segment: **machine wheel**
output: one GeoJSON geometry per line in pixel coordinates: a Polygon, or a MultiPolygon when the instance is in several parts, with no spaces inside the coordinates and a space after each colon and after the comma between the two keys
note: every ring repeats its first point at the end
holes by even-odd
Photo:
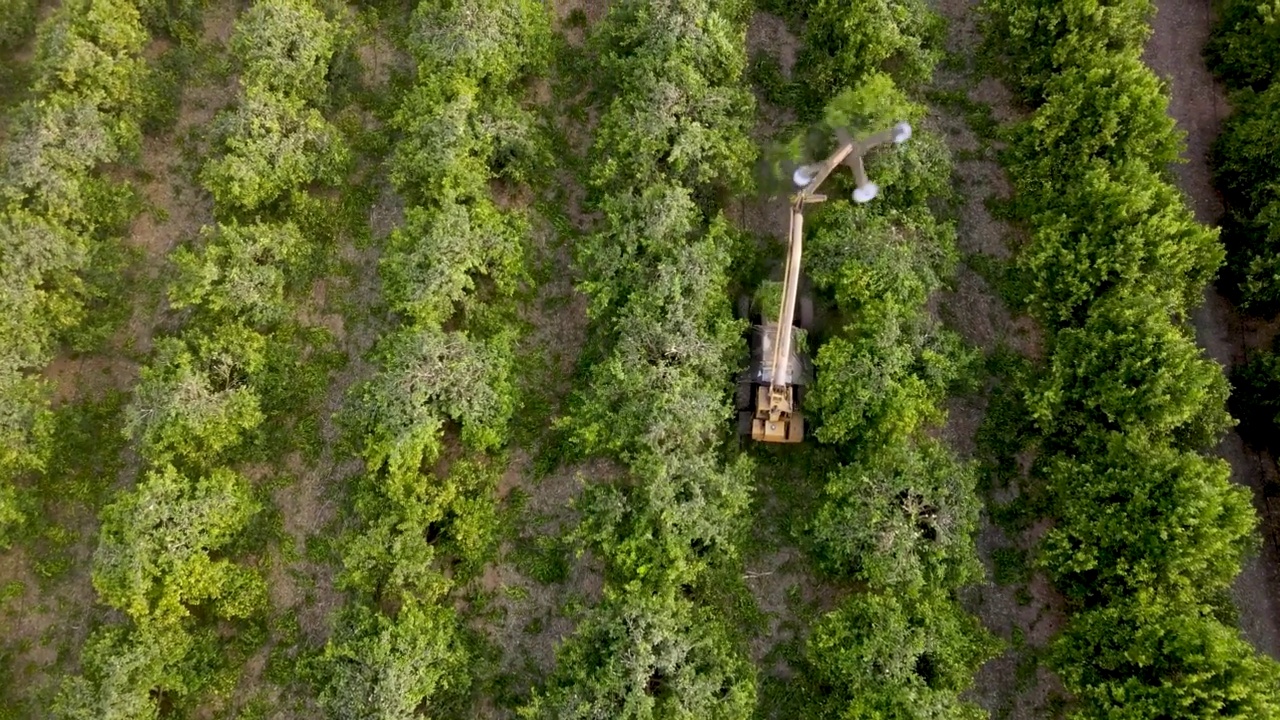
{"type": "Polygon", "coordinates": [[[796,385],[794,388],[794,397],[795,407],[798,409],[803,410],[804,404],[803,406],[807,388],[803,385],[796,385]]]}
{"type": "Polygon", "coordinates": [[[752,428],[752,424],[754,416],[752,412],[748,410],[743,410],[738,413],[737,420],[737,434],[742,441],[751,438],[752,428]]]}
{"type": "Polygon", "coordinates": [[[743,294],[738,297],[736,306],[737,316],[740,319],[751,320],[751,299],[749,295],[743,294]]]}
{"type": "Polygon", "coordinates": [[[799,320],[798,326],[807,331],[812,330],[814,310],[812,298],[808,296],[801,296],[799,299],[799,306],[798,310],[799,320]]]}
{"type": "Polygon", "coordinates": [[[750,381],[744,380],[738,383],[736,387],[735,400],[735,408],[738,410],[748,410],[751,404],[753,389],[753,385],[750,381]]]}

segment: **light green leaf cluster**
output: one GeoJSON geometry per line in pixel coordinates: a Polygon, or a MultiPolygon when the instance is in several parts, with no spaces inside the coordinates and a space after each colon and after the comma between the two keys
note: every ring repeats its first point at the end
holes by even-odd
{"type": "Polygon", "coordinates": [[[291,98],[312,105],[320,101],[327,89],[327,78],[331,61],[340,41],[338,28],[315,5],[295,0],[258,0],[239,17],[231,41],[232,52],[244,64],[240,79],[249,97],[261,92],[268,95],[291,98]]]}
{"type": "Polygon", "coordinates": [[[169,290],[170,306],[176,309],[199,308],[213,315],[242,318],[251,325],[268,325],[282,320],[289,308],[284,298],[287,272],[305,250],[307,241],[293,221],[281,223],[224,224],[202,228],[200,248],[180,247],[171,256],[179,276],[169,290]]]}
{"type": "Polygon", "coordinates": [[[894,592],[857,594],[820,620],[806,646],[806,656],[819,687],[827,690],[816,698],[812,717],[849,719],[866,718],[980,720],[988,715],[980,708],[959,698],[972,681],[973,669],[996,653],[998,645],[948,594],[931,587],[923,592],[900,595],[894,592]]]}
{"type": "Polygon", "coordinates": [[[802,81],[803,112],[811,116],[821,116],[833,99],[848,88],[858,88],[866,78],[890,68],[897,81],[908,87],[928,80],[941,56],[941,40],[944,27],[942,18],[919,0],[872,0],[851,5],[837,0],[815,0],[799,4],[804,18],[803,44],[797,59],[795,73],[802,81]]]}
{"type": "Polygon", "coordinates": [[[593,720],[597,718],[616,718],[620,720],[655,720],[661,718],[749,718],[755,709],[755,681],[752,667],[730,641],[725,627],[710,611],[681,596],[644,595],[635,599],[609,598],[589,612],[573,636],[559,651],[559,671],[552,677],[546,689],[519,711],[524,720],[593,720]]]}
{"type": "Polygon", "coordinates": [[[235,109],[224,112],[217,120],[219,131],[222,135],[222,155],[205,164],[201,172],[201,182],[213,195],[218,206],[249,212],[260,210],[310,183],[336,184],[341,178],[350,158],[350,151],[335,128],[327,122],[317,109],[294,97],[274,93],[251,85],[244,99],[235,109]]]}

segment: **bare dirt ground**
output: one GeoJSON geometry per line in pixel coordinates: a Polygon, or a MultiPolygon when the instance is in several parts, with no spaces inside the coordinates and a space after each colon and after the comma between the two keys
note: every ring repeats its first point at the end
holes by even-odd
{"type": "MultiPolygon", "coordinates": [[[[937,0],[935,6],[950,24],[945,48],[960,61],[938,69],[933,88],[951,94],[963,94],[964,102],[933,103],[925,126],[942,134],[953,154],[960,205],[957,220],[958,244],[962,260],[952,284],[933,304],[939,317],[969,343],[989,352],[1002,346],[1032,359],[1041,356],[1041,336],[1032,319],[1012,313],[979,269],[985,264],[1008,261],[1019,240],[1016,229],[992,216],[987,202],[1009,198],[1012,189],[995,155],[1000,146],[993,139],[980,136],[966,119],[966,110],[988,107],[994,119],[1003,123],[1018,120],[1022,113],[1000,81],[980,75],[973,62],[982,38],[975,14],[977,0],[937,0]]],[[[961,593],[967,608],[979,616],[984,626],[1007,643],[1005,652],[981,667],[969,696],[997,719],[1024,720],[1056,717],[1064,691],[1058,679],[1039,659],[1064,622],[1063,602],[1043,574],[1025,565],[1046,527],[1037,525],[1023,532],[1010,532],[994,524],[988,511],[983,512],[976,541],[979,555],[987,571],[987,581],[961,593]],[[997,584],[998,557],[1022,558],[1019,570],[997,584]]],[[[978,450],[976,436],[987,415],[987,397],[983,394],[952,399],[941,437],[962,456],[973,457],[978,450]]],[[[1017,487],[993,488],[987,501],[1006,504],[1017,496],[1017,487]]]]}
{"type": "MultiPolygon", "coordinates": [[[[1154,71],[1168,82],[1171,95],[1169,113],[1187,134],[1186,162],[1173,169],[1200,222],[1214,225],[1223,215],[1222,201],[1213,187],[1208,153],[1230,108],[1221,85],[1214,80],[1200,54],[1212,28],[1214,17],[1211,0],[1157,0],[1153,34],[1147,45],[1144,58],[1154,71]]],[[[1236,432],[1229,433],[1217,450],[1230,463],[1234,481],[1251,487],[1262,522],[1262,546],[1258,555],[1247,562],[1233,589],[1244,635],[1259,649],[1280,660],[1280,514],[1280,482],[1274,458],[1247,446],[1236,432]],[[1277,497],[1270,498],[1271,512],[1268,507],[1267,488],[1277,497]]],[[[1212,287],[1206,289],[1205,302],[1191,317],[1198,340],[1209,356],[1228,369],[1244,360],[1246,351],[1268,341],[1268,324],[1241,317],[1227,300],[1212,287]]]]}

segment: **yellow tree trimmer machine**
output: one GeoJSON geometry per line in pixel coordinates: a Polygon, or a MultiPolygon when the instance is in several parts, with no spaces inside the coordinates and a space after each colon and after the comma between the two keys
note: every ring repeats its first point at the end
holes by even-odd
{"type": "Polygon", "coordinates": [[[804,440],[804,420],[800,410],[803,387],[812,381],[812,365],[795,339],[800,332],[808,330],[812,320],[811,299],[799,299],[802,311],[800,324],[795,323],[800,286],[802,247],[803,213],[806,205],[824,201],[826,197],[816,192],[838,165],[845,164],[852,168],[856,183],[852,199],[859,203],[869,202],[877,196],[879,188],[866,177],[863,155],[876,146],[890,143],[901,144],[911,137],[911,127],[906,122],[856,141],[843,131],[838,132],[839,147],[822,162],[798,167],[791,178],[799,189],[790,199],[789,245],[783,272],[782,296],[776,324],[767,319],[750,330],[751,359],[746,372],[739,380],[736,397],[739,435],[758,441],[777,443],[794,443],[804,440]]]}

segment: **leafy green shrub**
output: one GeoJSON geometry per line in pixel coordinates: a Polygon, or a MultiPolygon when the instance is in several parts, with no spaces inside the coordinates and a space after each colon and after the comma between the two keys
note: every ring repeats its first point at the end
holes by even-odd
{"type": "Polygon", "coordinates": [[[1280,355],[1275,352],[1263,352],[1256,355],[1243,365],[1237,368],[1231,378],[1236,390],[1232,397],[1232,409],[1241,419],[1241,432],[1246,433],[1250,440],[1263,445],[1275,446],[1280,435],[1280,355]]]}
{"type": "Polygon", "coordinates": [[[695,0],[626,0],[614,4],[588,44],[600,65],[598,90],[605,101],[589,155],[588,202],[602,216],[596,230],[576,244],[574,257],[589,304],[591,364],[571,404],[565,428],[580,454],[606,454],[626,466],[625,477],[589,485],[579,504],[584,519],[575,537],[605,561],[606,602],[592,609],[558,657],[557,671],[521,712],[524,717],[748,717],[754,709],[755,681],[751,668],[702,599],[709,569],[735,562],[742,513],[749,499],[749,464],[725,462],[717,448],[730,413],[727,390],[741,350],[741,324],[733,319],[726,292],[734,235],[715,208],[718,189],[745,187],[754,152],[749,136],[753,99],[742,83],[746,7],[695,0]]]}
{"type": "Polygon", "coordinates": [[[744,188],[754,149],[747,135],[755,100],[741,82],[746,62],[743,46],[745,26],[705,0],[658,0],[650,2],[631,1],[614,4],[590,42],[599,55],[601,77],[597,89],[611,99],[596,126],[589,182],[598,199],[657,184],[675,183],[695,192],[712,185],[744,188]]]}
{"type": "Polygon", "coordinates": [[[417,716],[424,705],[429,709],[432,698],[447,691],[457,692],[466,689],[456,685],[470,678],[466,668],[467,655],[460,644],[456,614],[451,607],[412,602],[405,605],[393,619],[359,605],[347,610],[352,615],[339,623],[341,634],[326,646],[322,659],[328,676],[318,699],[330,717],[340,720],[358,720],[366,718],[406,719],[417,716]]]}
{"type": "Polygon", "coordinates": [[[921,312],[925,302],[955,262],[952,227],[939,224],[921,207],[909,213],[867,211],[842,201],[833,203],[813,223],[816,227],[809,246],[810,272],[817,286],[834,293],[838,307],[857,319],[821,346],[814,361],[819,371],[806,405],[823,419],[815,434],[822,443],[840,443],[863,437],[886,439],[904,437],[941,418],[937,405],[957,371],[958,340],[921,312]]]}
{"type": "Polygon", "coordinates": [[[557,653],[557,666],[544,688],[519,713],[525,720],[611,718],[622,720],[644,720],[662,718],[750,718],[756,699],[754,669],[729,640],[722,624],[706,609],[678,596],[664,594],[607,600],[591,611],[557,653]]]}
{"type": "MultiPolygon", "coordinates": [[[[49,416],[46,384],[29,375],[49,361],[55,342],[82,323],[89,298],[82,277],[96,241],[101,244],[126,221],[125,192],[98,172],[101,165],[122,159],[138,145],[138,101],[146,68],[140,56],[146,38],[133,5],[121,0],[72,0],[61,5],[37,26],[31,97],[16,108],[7,125],[5,154],[0,160],[0,321],[0,546],[7,545],[12,529],[23,519],[13,481],[22,474],[40,470],[48,448],[49,416]]],[[[27,32],[35,15],[35,4],[17,0],[0,7],[0,47],[9,47],[27,32]]]]}
{"type": "Polygon", "coordinates": [[[537,75],[549,60],[551,45],[550,17],[543,6],[533,0],[453,0],[449,2],[427,2],[418,4],[413,12],[410,35],[410,49],[417,63],[419,81],[432,85],[441,74],[445,85],[460,80],[474,84],[490,103],[500,104],[509,101],[508,90],[524,78],[537,75]]]}
{"type": "MultiPolygon", "coordinates": [[[[806,268],[818,290],[834,301],[837,323],[816,354],[817,378],[804,402],[818,442],[833,446],[840,461],[830,472],[808,531],[820,566],[833,576],[860,581],[856,593],[817,623],[805,644],[803,717],[979,718],[983,711],[959,699],[978,666],[995,653],[994,640],[953,600],[952,591],[982,576],[972,539],[978,511],[973,470],[923,431],[945,417],[940,403],[968,360],[957,336],[941,328],[924,308],[957,265],[954,225],[937,220],[930,209],[953,198],[950,157],[944,142],[934,133],[917,131],[905,146],[875,150],[866,160],[868,172],[883,189],[875,202],[857,206],[845,200],[828,201],[807,223],[806,268]]],[[[941,19],[916,2],[872,2],[850,9],[822,0],[810,7],[797,75],[810,85],[808,114],[823,116],[822,143],[799,154],[821,158],[837,129],[858,137],[904,120],[919,125],[925,108],[909,101],[894,81],[913,84],[927,80],[940,53],[941,19]]],[[[849,185],[840,173],[832,178],[830,196],[848,193],[849,185]]]]}
{"type": "Polygon", "coordinates": [[[960,699],[960,693],[967,689],[978,666],[996,654],[996,643],[954,600],[935,590],[919,595],[892,592],[855,594],[818,622],[806,647],[806,658],[817,686],[808,696],[808,718],[950,718],[977,720],[986,715],[979,707],[960,699]]]}
{"type": "Polygon", "coordinates": [[[9,50],[23,41],[31,33],[36,21],[37,0],[1,0],[0,5],[0,50],[9,50]]]}
{"type": "Polygon", "coordinates": [[[157,341],[155,362],[142,370],[133,400],[126,409],[125,433],[139,443],[143,456],[156,463],[179,461],[201,467],[214,467],[226,452],[238,446],[263,419],[257,395],[247,381],[261,366],[263,337],[243,328],[230,328],[225,332],[188,343],[173,337],[157,341]]]}
{"type": "Polygon", "coordinates": [[[369,385],[364,398],[369,427],[364,454],[371,470],[385,465],[392,475],[417,473],[424,462],[432,462],[438,454],[442,425],[448,418],[460,423],[463,442],[480,451],[499,445],[513,406],[508,349],[506,345],[469,337],[465,332],[445,331],[426,326],[422,330],[397,333],[386,343],[386,369],[369,385]]]}
{"type": "Polygon", "coordinates": [[[52,351],[53,332],[68,330],[83,320],[83,308],[81,304],[83,285],[76,271],[85,263],[87,250],[84,238],[60,225],[26,211],[14,211],[0,216],[0,265],[6,269],[4,283],[0,288],[0,334],[6,341],[0,348],[0,367],[9,368],[37,367],[47,362],[52,351]]]}
{"type": "Polygon", "coordinates": [[[1227,627],[1197,609],[1139,599],[1085,612],[1072,619],[1053,655],[1067,689],[1074,694],[1080,705],[1076,718],[1142,717],[1219,718],[1265,718],[1280,715],[1280,664],[1257,653],[1236,629],[1227,627]]]}
{"type": "Polygon", "coordinates": [[[170,306],[176,309],[196,307],[217,317],[240,317],[254,325],[268,325],[284,318],[289,309],[284,297],[286,274],[304,250],[307,242],[293,222],[283,223],[225,224],[202,228],[202,246],[198,251],[185,246],[173,251],[172,262],[177,266],[178,277],[169,290],[170,306]]]}
{"type": "Polygon", "coordinates": [[[387,295],[393,308],[422,325],[441,324],[455,315],[461,302],[476,295],[481,288],[491,288],[495,295],[511,296],[522,277],[524,260],[521,240],[527,233],[527,225],[519,216],[502,212],[490,201],[481,199],[469,204],[443,202],[437,209],[417,206],[406,209],[404,225],[392,231],[382,265],[387,295]]]}
{"type": "MultiPolygon", "coordinates": [[[[1163,113],[1162,88],[1138,62],[1151,4],[1147,1],[986,0],[990,49],[1004,55],[1007,75],[1021,94],[1040,108],[1015,134],[1016,147],[1008,158],[1016,189],[1015,212],[1030,225],[1032,238],[1018,263],[1031,274],[1032,310],[1050,332],[1047,374],[1026,399],[1051,454],[1037,467],[1052,489],[1056,519],[1044,546],[1044,564],[1079,608],[1054,646],[1055,665],[1080,706],[1075,717],[1268,717],[1276,715],[1278,667],[1209,615],[1238,570],[1254,522],[1247,491],[1228,484],[1226,466],[1201,456],[1232,422],[1222,408],[1228,390],[1219,368],[1193,344],[1182,324],[1222,258],[1212,235],[1191,221],[1191,213],[1165,176],[1165,165],[1181,148],[1163,113]]],[[[1242,157],[1239,172],[1255,172],[1242,157]]]]}
{"type": "Polygon", "coordinates": [[[802,47],[797,57],[795,74],[803,86],[808,115],[816,115],[841,89],[860,86],[865,77],[878,71],[889,70],[901,84],[909,86],[928,81],[941,54],[940,43],[944,28],[942,19],[919,0],[877,0],[852,5],[831,0],[816,0],[805,4],[806,19],[802,47]]]}
{"type": "Polygon", "coordinates": [[[1280,146],[1271,130],[1280,118],[1280,85],[1273,85],[1258,93],[1243,91],[1232,97],[1235,113],[1227,119],[1213,149],[1215,183],[1222,192],[1228,208],[1228,218],[1223,228],[1228,247],[1229,277],[1238,286],[1241,306],[1255,312],[1268,312],[1280,307],[1280,188],[1275,179],[1280,171],[1280,146]]]}
{"type": "Polygon", "coordinates": [[[251,212],[264,208],[290,193],[312,183],[336,184],[341,178],[350,158],[350,151],[335,128],[315,108],[305,106],[301,101],[278,95],[250,86],[242,103],[217,119],[223,154],[207,163],[201,171],[201,182],[212,194],[217,206],[251,212]]]}
{"type": "Polygon", "coordinates": [[[245,478],[223,467],[191,480],[170,465],[149,471],[141,482],[102,510],[102,529],[94,563],[93,583],[102,600],[124,611],[141,625],[177,623],[191,612],[191,608],[212,601],[216,612],[223,617],[245,617],[266,604],[266,585],[261,576],[226,559],[215,559],[218,552],[246,527],[252,515],[259,510],[245,478]]]}
{"type": "Polygon", "coordinates": [[[1280,18],[1277,14],[1278,8],[1274,2],[1255,0],[1226,0],[1218,4],[1218,20],[1204,53],[1210,68],[1233,89],[1248,88],[1261,91],[1272,83],[1280,66],[1280,18]]]}
{"type": "Polygon", "coordinates": [[[260,90],[278,97],[291,97],[306,103],[317,103],[326,91],[329,66],[339,41],[338,30],[315,5],[304,0],[258,0],[237,19],[231,42],[232,52],[243,64],[241,82],[249,94],[260,90]]]}
{"type": "Polygon", "coordinates": [[[917,590],[960,587],[982,577],[972,539],[977,526],[978,508],[973,470],[961,463],[939,442],[927,439],[914,444],[899,438],[892,445],[865,450],[863,459],[845,465],[828,476],[821,505],[811,531],[826,569],[836,576],[850,576],[878,587],[917,590]]]}
{"type": "Polygon", "coordinates": [[[1223,460],[1174,449],[1137,431],[1122,435],[1112,433],[1103,439],[1103,449],[1084,457],[1060,455],[1047,459],[1043,473],[1056,497],[1058,520],[1045,539],[1043,562],[1069,596],[1093,604],[1103,600],[1157,596],[1185,604],[1200,604],[1230,585],[1250,545],[1256,521],[1248,489],[1229,482],[1230,469],[1223,460]]]}
{"type": "Polygon", "coordinates": [[[1148,21],[1155,9],[1151,0],[985,0],[981,7],[986,20],[987,47],[993,54],[1004,57],[1003,69],[1014,81],[1014,89],[1034,103],[1038,101],[1047,85],[1065,68],[1098,60],[1122,62],[1139,57],[1151,31],[1148,21]]]}
{"type": "Polygon", "coordinates": [[[1054,329],[1085,324],[1091,299],[1117,287],[1148,297],[1166,313],[1184,314],[1201,301],[1203,286],[1212,280],[1224,254],[1213,230],[1197,223],[1178,190],[1142,164],[1111,166],[1101,162],[1090,162],[1072,182],[1048,183],[1034,174],[1015,179],[1015,186],[1026,195],[1015,201],[1030,206],[1026,215],[1031,231],[1031,240],[1015,260],[1029,290],[1026,298],[1038,317],[1054,329]]]}
{"type": "Polygon", "coordinates": [[[526,276],[523,240],[528,226],[522,214],[500,210],[489,196],[489,184],[500,172],[518,178],[539,145],[532,114],[519,107],[520,84],[549,44],[549,16],[537,2],[458,1],[420,4],[413,15],[408,45],[418,64],[416,83],[404,93],[390,124],[401,133],[390,160],[390,180],[407,203],[405,223],[388,238],[380,269],[391,308],[404,323],[378,345],[376,376],[358,390],[350,404],[367,470],[355,495],[354,529],[343,541],[341,586],[354,594],[315,668],[321,704],[331,718],[409,718],[450,701],[463,702],[475,667],[462,622],[449,595],[454,583],[473,576],[495,552],[499,520],[494,496],[501,465],[485,455],[502,451],[515,407],[514,362],[516,336],[513,297],[526,276]]]}
{"type": "Polygon", "coordinates": [[[1178,160],[1183,143],[1182,133],[1167,113],[1168,99],[1163,85],[1137,57],[1126,55],[1103,55],[1090,59],[1082,58],[1067,66],[1045,83],[1042,103],[1031,118],[1015,127],[1013,157],[1010,163],[1016,175],[1068,182],[1075,179],[1077,173],[1102,161],[1113,167],[1142,162],[1157,171],[1178,160]]]}
{"type": "MultiPolygon", "coordinates": [[[[41,96],[89,101],[100,112],[114,117],[108,128],[120,136],[117,123],[129,127],[129,110],[139,103],[146,67],[141,52],[148,38],[141,25],[136,6],[128,0],[73,0],[64,4],[41,26],[36,45],[34,93],[41,96]]],[[[130,126],[130,134],[137,134],[137,126],[130,126]]]]}
{"type": "Polygon", "coordinates": [[[185,694],[189,683],[183,668],[173,666],[168,659],[186,656],[194,643],[188,634],[170,625],[153,624],[142,627],[139,632],[129,633],[118,627],[105,627],[93,633],[85,644],[81,659],[85,674],[66,678],[53,707],[55,716],[69,720],[155,720],[161,716],[157,697],[169,698],[185,694]]]}
{"type": "Polygon", "coordinates": [[[1205,355],[1182,326],[1171,323],[1166,309],[1145,295],[1126,296],[1114,291],[1095,300],[1087,320],[1082,327],[1062,329],[1057,335],[1044,380],[1029,392],[1028,403],[1032,414],[1044,435],[1063,439],[1069,447],[1081,447],[1083,439],[1099,430],[1118,431],[1141,428],[1159,436],[1176,438],[1185,446],[1202,450],[1212,447],[1233,423],[1224,409],[1229,389],[1220,367],[1205,355]]]}

